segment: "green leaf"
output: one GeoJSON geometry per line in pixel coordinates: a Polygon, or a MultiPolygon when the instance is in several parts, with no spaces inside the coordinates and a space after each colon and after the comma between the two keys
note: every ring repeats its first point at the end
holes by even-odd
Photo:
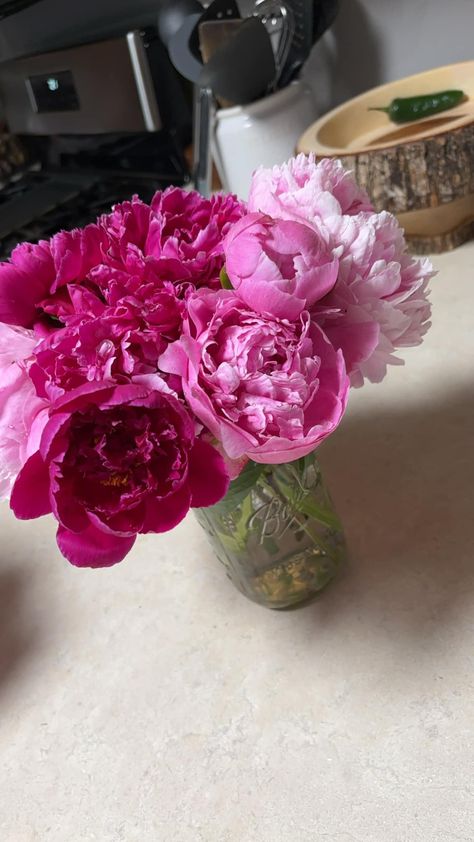
{"type": "Polygon", "coordinates": [[[229,290],[233,289],[231,282],[227,273],[225,267],[223,267],[220,273],[220,280],[222,288],[229,290]]]}
{"type": "Polygon", "coordinates": [[[241,543],[239,541],[235,536],[227,534],[226,532],[218,530],[217,535],[222,544],[227,551],[237,555],[242,549],[241,543]]]}
{"type": "Polygon", "coordinates": [[[217,504],[222,511],[232,511],[238,508],[250,492],[257,482],[265,466],[260,464],[255,463],[250,460],[237,478],[231,482],[228,492],[224,499],[217,504]]]}
{"type": "Polygon", "coordinates": [[[252,514],[252,501],[250,493],[246,493],[241,505],[240,514],[235,530],[235,538],[243,552],[245,550],[248,536],[248,524],[252,514]]]}
{"type": "Polygon", "coordinates": [[[277,555],[280,551],[280,547],[276,542],[271,536],[267,536],[264,540],[263,545],[264,547],[270,555],[277,555]]]}
{"type": "Polygon", "coordinates": [[[332,529],[339,530],[342,528],[338,516],[332,511],[323,508],[317,505],[313,499],[309,496],[300,501],[298,505],[298,511],[309,516],[310,518],[319,522],[332,529]]]}

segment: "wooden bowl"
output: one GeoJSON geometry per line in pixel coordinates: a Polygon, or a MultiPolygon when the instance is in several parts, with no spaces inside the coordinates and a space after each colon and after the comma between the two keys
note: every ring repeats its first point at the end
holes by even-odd
{"type": "Polygon", "coordinates": [[[370,90],[326,114],[307,129],[298,142],[297,152],[313,152],[318,157],[339,157],[345,166],[353,170],[358,183],[368,191],[376,210],[386,209],[396,214],[404,228],[411,250],[419,253],[440,252],[450,249],[474,237],[474,61],[467,61],[423,72],[370,90]],[[386,114],[368,109],[388,105],[393,98],[433,93],[447,89],[462,89],[468,99],[454,108],[428,118],[400,125],[392,123],[386,114]]]}

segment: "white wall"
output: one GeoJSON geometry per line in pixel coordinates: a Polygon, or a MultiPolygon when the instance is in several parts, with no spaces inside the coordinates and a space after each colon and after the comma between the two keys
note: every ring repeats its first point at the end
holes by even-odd
{"type": "Polygon", "coordinates": [[[433,67],[464,60],[474,59],[474,0],[341,0],[339,15],[333,27],[315,47],[305,70],[305,76],[313,87],[321,113],[370,87],[433,67]]]}

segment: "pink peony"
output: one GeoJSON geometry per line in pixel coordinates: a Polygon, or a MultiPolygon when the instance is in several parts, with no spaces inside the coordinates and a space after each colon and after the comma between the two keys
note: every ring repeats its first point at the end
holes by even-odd
{"type": "Polygon", "coordinates": [[[339,276],[335,288],[322,300],[322,313],[315,312],[315,317],[335,346],[342,349],[352,386],[362,386],[364,378],[377,383],[385,376],[388,364],[404,364],[395,354],[395,349],[419,344],[429,326],[430,306],[427,297],[427,285],[434,272],[428,259],[420,260],[407,254],[403,232],[394,216],[388,213],[362,213],[353,216],[330,220],[331,236],[340,260],[339,276]]]}
{"type": "Polygon", "coordinates": [[[36,396],[33,384],[27,375],[26,362],[31,356],[35,346],[35,339],[32,332],[21,328],[10,327],[0,322],[0,499],[5,499],[9,496],[14,480],[31,451],[36,447],[41,426],[47,419],[44,410],[47,404],[36,396]]]}
{"type": "Polygon", "coordinates": [[[193,420],[184,407],[155,375],[150,383],[122,385],[102,384],[87,384],[69,393],[51,407],[49,420],[42,433],[39,448],[27,461],[17,477],[11,496],[11,507],[18,518],[29,519],[53,512],[59,523],[57,538],[60,550],[69,561],[78,566],[103,567],[120,562],[133,545],[137,533],[160,532],[171,529],[184,518],[190,506],[205,506],[214,504],[227,492],[228,478],[222,458],[212,446],[196,438],[193,420]]]}
{"type": "Polygon", "coordinates": [[[262,212],[281,219],[292,219],[313,223],[331,216],[345,214],[351,215],[364,211],[371,211],[372,207],[367,193],[357,186],[350,172],[345,171],[340,161],[333,159],[324,159],[316,163],[314,155],[301,154],[282,165],[267,169],[260,167],[253,175],[247,209],[251,212],[262,212]]]}
{"type": "Polygon", "coordinates": [[[294,460],[309,453],[333,431],[341,419],[346,405],[348,386],[342,355],[335,351],[319,327],[311,323],[308,312],[303,312],[294,323],[261,315],[243,307],[242,302],[233,291],[214,292],[202,290],[191,297],[188,303],[188,321],[184,326],[184,338],[169,347],[160,360],[161,369],[182,376],[184,394],[192,410],[220,442],[230,458],[237,459],[245,455],[260,463],[281,463],[294,460]]]}
{"type": "Polygon", "coordinates": [[[280,318],[297,319],[302,310],[310,307],[333,288],[338,272],[338,260],[334,257],[314,228],[300,222],[273,219],[263,214],[249,213],[233,226],[224,241],[224,249],[227,274],[237,294],[247,306],[262,314],[267,313],[280,318]]]}

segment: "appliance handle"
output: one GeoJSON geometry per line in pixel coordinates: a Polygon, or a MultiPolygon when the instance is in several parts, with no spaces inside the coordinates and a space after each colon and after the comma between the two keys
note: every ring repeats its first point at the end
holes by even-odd
{"type": "Polygon", "coordinates": [[[211,155],[211,134],[215,116],[215,100],[211,89],[196,86],[194,92],[194,107],[193,130],[194,152],[194,183],[195,189],[207,198],[211,193],[212,172],[211,155]]]}
{"type": "Polygon", "coordinates": [[[153,82],[144,44],[139,32],[135,31],[127,32],[126,38],[134,76],[140,103],[146,128],[149,131],[158,131],[161,127],[161,121],[156,99],[153,82]]]}

